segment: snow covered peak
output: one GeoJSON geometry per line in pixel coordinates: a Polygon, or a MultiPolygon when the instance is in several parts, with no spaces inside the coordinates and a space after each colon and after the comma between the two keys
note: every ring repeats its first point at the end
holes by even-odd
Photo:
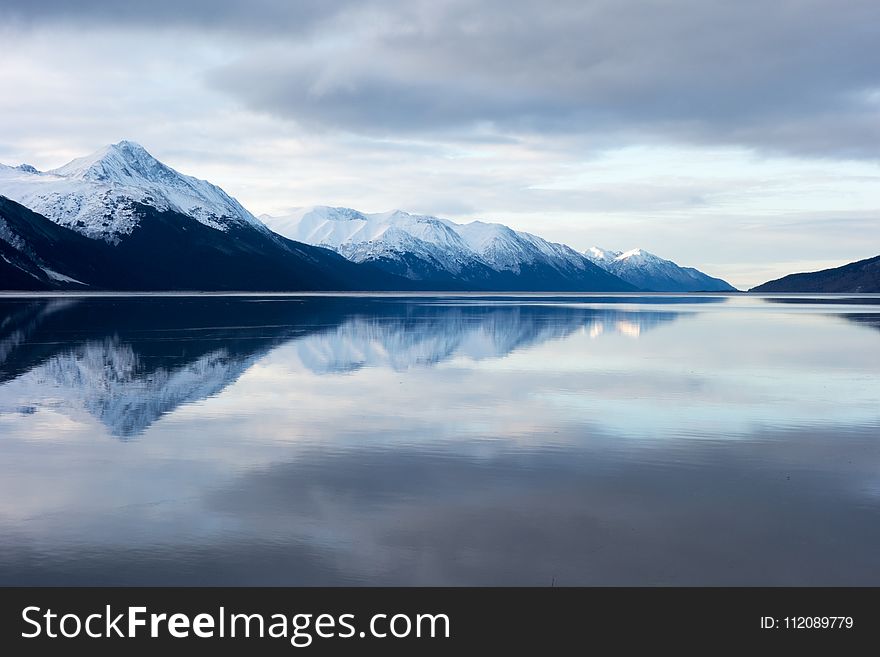
{"type": "Polygon", "coordinates": [[[377,261],[393,273],[415,279],[434,276],[438,271],[455,277],[472,276],[478,282],[498,273],[519,274],[525,271],[551,271],[556,275],[577,277],[596,268],[586,258],[569,247],[549,242],[529,233],[519,232],[501,224],[478,221],[462,224],[430,215],[414,214],[399,210],[373,214],[367,214],[346,208],[302,208],[284,217],[262,217],[271,229],[291,239],[332,249],[354,262],[377,261]]]}
{"type": "Polygon", "coordinates": [[[584,255],[595,263],[607,269],[613,265],[620,265],[625,262],[628,266],[634,266],[646,263],[666,263],[675,265],[670,261],[665,260],[641,248],[636,248],[625,251],[616,251],[603,249],[593,246],[585,251],[584,255]]]}
{"type": "Polygon", "coordinates": [[[368,240],[375,237],[375,230],[371,231],[368,227],[368,219],[366,215],[349,208],[322,206],[296,208],[287,215],[274,217],[262,214],[261,219],[277,233],[301,242],[332,248],[336,248],[356,234],[362,238],[368,240]]]}
{"type": "Polygon", "coordinates": [[[460,226],[462,235],[471,247],[478,253],[482,253],[496,245],[500,242],[516,240],[517,232],[502,224],[485,222],[477,220],[460,226]]]}
{"type": "Polygon", "coordinates": [[[635,286],[645,290],[669,292],[702,291],[731,291],[735,289],[724,281],[710,276],[693,268],[680,266],[673,262],[662,258],[641,248],[636,248],[623,252],[607,251],[593,246],[583,254],[596,264],[635,286]]]}
{"type": "Polygon", "coordinates": [[[639,248],[635,248],[622,253],[618,252],[618,254],[613,258],[618,261],[624,261],[628,260],[633,262],[638,261],[649,262],[670,262],[672,261],[665,260],[654,254],[639,248]]]}
{"type": "Polygon", "coordinates": [[[639,248],[635,248],[618,254],[613,258],[617,262],[627,262],[632,266],[653,264],[655,265],[679,267],[674,262],[665,259],[648,251],[639,248]]]}
{"type": "Polygon", "coordinates": [[[75,159],[61,167],[48,172],[57,175],[76,179],[127,184],[146,181],[155,182],[171,182],[180,175],[154,158],[143,146],[134,142],[125,140],[109,145],[89,155],[75,159]]]}
{"type": "Polygon", "coordinates": [[[400,210],[371,214],[366,214],[350,208],[321,206],[297,208],[286,216],[272,217],[265,215],[261,218],[275,231],[297,241],[338,249],[347,244],[378,241],[403,232],[420,239],[460,242],[446,222],[435,217],[411,214],[400,210]]]}
{"type": "Polygon", "coordinates": [[[316,206],[303,209],[303,214],[308,214],[316,216],[320,216],[326,219],[332,219],[340,221],[366,221],[366,216],[362,213],[351,208],[339,207],[316,206]]]}
{"type": "Polygon", "coordinates": [[[584,253],[585,256],[597,264],[604,264],[627,261],[633,263],[637,261],[664,261],[661,258],[641,248],[635,248],[624,252],[620,251],[607,250],[594,246],[587,249],[584,253]]]}
{"type": "Polygon", "coordinates": [[[623,254],[618,251],[611,251],[602,249],[596,246],[592,246],[584,252],[584,255],[593,262],[598,264],[610,262],[623,254]]]}
{"type": "Polygon", "coordinates": [[[51,219],[84,235],[114,243],[132,232],[141,220],[136,208],[139,204],[184,214],[216,230],[227,231],[237,225],[246,225],[267,232],[263,224],[220,188],[206,181],[182,174],[159,161],[140,145],[131,141],[120,141],[87,156],[75,159],[61,167],[42,173],[31,167],[0,167],[0,193],[51,219]]]}
{"type": "MultiPolygon", "coordinates": [[[[502,271],[520,272],[524,265],[530,265],[538,261],[548,259],[552,261],[563,255],[558,248],[563,245],[555,245],[528,233],[518,232],[502,224],[474,221],[467,224],[457,226],[457,230],[470,247],[476,253],[495,270],[502,271]]],[[[574,254],[581,259],[579,254],[574,254]]]]}

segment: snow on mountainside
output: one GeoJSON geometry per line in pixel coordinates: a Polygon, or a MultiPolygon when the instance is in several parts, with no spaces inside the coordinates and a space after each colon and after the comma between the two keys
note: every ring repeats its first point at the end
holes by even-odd
{"type": "Polygon", "coordinates": [[[631,288],[592,263],[589,259],[567,246],[550,242],[529,233],[515,231],[504,225],[477,221],[462,225],[439,217],[413,214],[401,211],[367,214],[350,209],[319,206],[300,209],[289,215],[280,217],[261,216],[262,220],[273,230],[290,239],[333,249],[354,262],[373,262],[383,265],[390,270],[416,280],[453,276],[460,280],[488,285],[511,285],[517,278],[523,284],[531,280],[537,289],[564,281],[573,286],[581,284],[587,289],[626,290],[631,288]]]}
{"type": "Polygon", "coordinates": [[[622,255],[622,252],[618,251],[609,251],[593,246],[583,253],[584,255],[595,263],[604,266],[613,262],[618,257],[622,255]]]}
{"type": "Polygon", "coordinates": [[[675,263],[638,248],[625,252],[604,250],[594,246],[584,252],[585,256],[596,264],[626,281],[644,290],[663,292],[709,291],[735,291],[734,287],[720,279],[712,277],[694,268],[680,266],[675,263]]]}
{"type": "MultiPolygon", "coordinates": [[[[350,209],[319,206],[300,209],[289,215],[281,217],[260,217],[271,229],[290,239],[335,250],[348,259],[358,263],[386,258],[394,260],[410,253],[452,274],[459,274],[467,267],[477,262],[475,255],[453,228],[453,224],[437,218],[396,211],[369,215],[350,209]]],[[[417,272],[410,272],[414,279],[417,272]]]]}
{"type": "Polygon", "coordinates": [[[131,141],[121,141],[51,171],[41,172],[29,165],[14,167],[0,165],[0,193],[45,216],[88,237],[102,239],[115,244],[121,236],[130,234],[140,221],[134,206],[141,204],[185,214],[214,229],[224,231],[235,225],[247,225],[265,231],[263,224],[220,188],[206,181],[182,174],[158,161],[141,146],[131,141]]]}
{"type": "Polygon", "coordinates": [[[55,287],[62,288],[80,288],[87,283],[80,279],[90,279],[101,258],[97,258],[90,247],[96,242],[63,227],[0,195],[0,282],[5,289],[36,290],[55,287]]]}
{"type": "Polygon", "coordinates": [[[531,264],[544,260],[561,269],[585,269],[584,257],[564,244],[552,243],[532,234],[513,230],[500,224],[475,221],[457,227],[458,232],[475,252],[495,269],[519,272],[524,264],[531,264]]]}

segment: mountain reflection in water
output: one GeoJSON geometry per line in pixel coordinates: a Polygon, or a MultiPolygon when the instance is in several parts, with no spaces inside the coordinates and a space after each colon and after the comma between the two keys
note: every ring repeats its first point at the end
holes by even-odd
{"type": "Polygon", "coordinates": [[[880,306],[873,297],[598,295],[390,296],[219,296],[53,299],[0,297],[0,585],[652,585],[880,585],[880,306]]]}
{"type": "MultiPolygon", "coordinates": [[[[0,306],[0,384],[13,381],[34,396],[27,409],[43,406],[84,409],[102,422],[113,436],[128,438],[139,435],[157,419],[180,406],[216,395],[236,380],[259,359],[283,343],[294,343],[303,365],[316,374],[352,372],[364,367],[386,367],[397,371],[432,365],[458,357],[476,360],[495,358],[584,330],[594,337],[616,332],[636,339],[642,332],[677,318],[680,312],[601,309],[532,299],[525,303],[499,300],[451,300],[338,297],[265,298],[211,297],[202,298],[144,297],[17,301],[5,300],[0,306]]],[[[719,300],[710,297],[690,300],[694,303],[719,300]]],[[[682,302],[681,297],[669,297],[670,302],[682,302]]]]}

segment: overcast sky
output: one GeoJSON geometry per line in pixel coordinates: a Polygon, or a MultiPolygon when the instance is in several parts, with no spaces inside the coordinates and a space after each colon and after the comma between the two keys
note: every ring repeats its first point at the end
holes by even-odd
{"type": "Polygon", "coordinates": [[[875,0],[543,0],[211,0],[122,3],[109,0],[1,0],[0,15],[0,162],[50,168],[124,138],[137,141],[170,166],[221,185],[254,213],[282,214],[292,207],[317,204],[343,205],[370,212],[399,208],[462,220],[494,220],[578,247],[643,248],[748,287],[793,271],[833,266],[880,253],[880,3],[875,0]]]}

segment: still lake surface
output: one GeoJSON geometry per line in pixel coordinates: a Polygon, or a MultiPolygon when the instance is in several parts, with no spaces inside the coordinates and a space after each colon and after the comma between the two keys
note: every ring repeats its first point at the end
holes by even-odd
{"type": "Polygon", "coordinates": [[[509,585],[880,585],[880,298],[719,296],[459,296],[0,297],[0,584],[509,585]]]}

